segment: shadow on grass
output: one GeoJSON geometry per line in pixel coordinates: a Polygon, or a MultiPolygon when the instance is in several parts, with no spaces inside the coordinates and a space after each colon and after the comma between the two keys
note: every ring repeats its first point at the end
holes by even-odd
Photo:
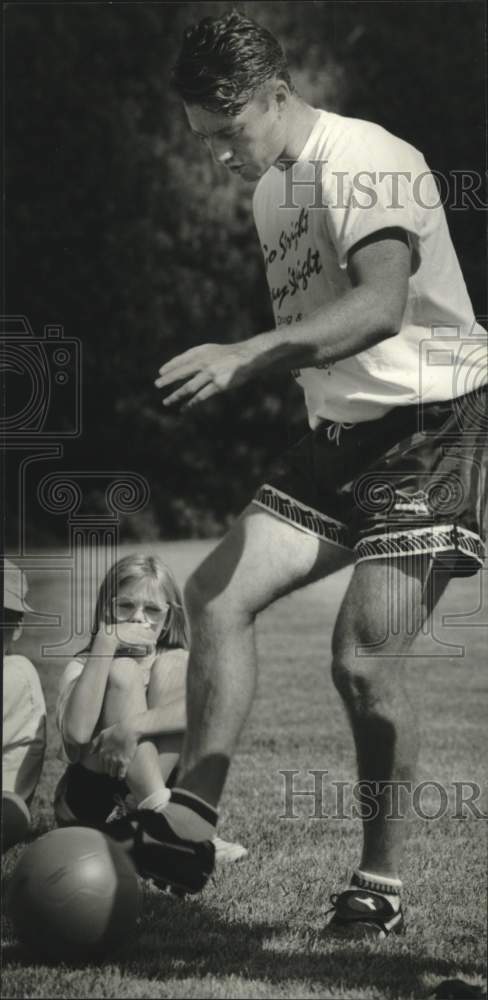
{"type": "MultiPolygon", "coordinates": [[[[42,966],[66,971],[98,969],[116,964],[121,973],[133,978],[174,980],[237,977],[250,983],[256,980],[269,984],[270,988],[292,982],[309,989],[320,985],[324,990],[351,993],[372,989],[385,998],[406,995],[425,997],[427,993],[423,977],[429,975],[445,979],[461,971],[458,963],[408,950],[408,936],[375,943],[342,941],[326,937],[323,931],[304,926],[302,935],[295,934],[290,948],[290,927],[285,923],[260,923],[229,919],[222,913],[195,900],[183,901],[155,895],[147,899],[137,938],[124,955],[112,955],[103,960],[58,963],[42,959],[42,966]]],[[[3,947],[3,971],[33,967],[37,961],[18,943],[3,947]]],[[[412,949],[417,947],[413,938],[412,949]]]]}

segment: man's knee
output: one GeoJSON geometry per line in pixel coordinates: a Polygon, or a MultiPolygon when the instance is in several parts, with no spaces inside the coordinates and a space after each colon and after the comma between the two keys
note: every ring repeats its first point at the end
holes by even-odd
{"type": "Polygon", "coordinates": [[[108,680],[108,686],[116,689],[130,691],[137,685],[143,686],[143,676],[142,671],[138,663],[130,657],[125,656],[114,659],[110,668],[108,680]]]}
{"type": "Polygon", "coordinates": [[[390,712],[402,688],[400,671],[404,670],[396,655],[380,657],[358,655],[358,646],[348,644],[335,646],[332,664],[332,675],[333,681],[348,710],[355,716],[364,716],[374,714],[382,714],[383,709],[390,712]]]}
{"type": "Polygon", "coordinates": [[[184,587],[184,601],[185,607],[190,618],[193,618],[203,613],[210,602],[211,597],[205,574],[200,569],[196,569],[189,577],[184,587]]]}
{"type": "Polygon", "coordinates": [[[372,666],[367,660],[361,661],[357,656],[354,648],[346,649],[342,648],[335,651],[332,662],[332,678],[336,687],[347,707],[355,714],[362,714],[369,713],[372,709],[378,696],[377,685],[372,666]]]}
{"type": "Polygon", "coordinates": [[[211,565],[203,564],[189,577],[184,590],[184,599],[190,622],[207,621],[217,626],[221,623],[229,625],[234,621],[252,621],[258,609],[254,607],[254,602],[250,594],[247,598],[244,588],[230,579],[229,581],[220,570],[218,564],[211,565]]]}

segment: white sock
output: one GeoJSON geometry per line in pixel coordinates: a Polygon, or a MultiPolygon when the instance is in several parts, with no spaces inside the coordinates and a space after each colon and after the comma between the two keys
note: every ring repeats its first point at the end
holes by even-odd
{"type": "Polygon", "coordinates": [[[137,809],[139,810],[143,809],[152,810],[158,812],[162,812],[167,806],[170,800],[171,794],[170,789],[164,786],[160,790],[151,794],[138,803],[137,809]]]}
{"type": "Polygon", "coordinates": [[[351,881],[351,885],[367,890],[380,893],[386,897],[396,912],[399,910],[401,903],[400,892],[404,883],[399,879],[364,871],[360,869],[356,869],[353,874],[351,881]]]}
{"type": "Polygon", "coordinates": [[[183,839],[198,841],[212,840],[215,836],[218,817],[218,812],[201,798],[183,789],[173,788],[169,804],[165,810],[165,818],[177,835],[183,839]]]}

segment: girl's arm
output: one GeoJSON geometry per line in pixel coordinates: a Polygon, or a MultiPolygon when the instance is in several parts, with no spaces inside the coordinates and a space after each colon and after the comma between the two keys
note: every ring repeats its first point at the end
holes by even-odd
{"type": "Polygon", "coordinates": [[[180,703],[151,709],[143,713],[125,718],[98,733],[90,744],[89,750],[90,754],[97,754],[104,763],[104,769],[114,777],[125,778],[128,768],[140,742],[146,739],[183,733],[186,728],[186,712],[184,704],[180,703]]]}
{"type": "Polygon", "coordinates": [[[96,635],[85,665],[69,696],[64,713],[63,726],[65,737],[70,743],[82,746],[90,742],[102,710],[110,668],[118,646],[119,641],[115,633],[109,634],[102,629],[96,635]]]}

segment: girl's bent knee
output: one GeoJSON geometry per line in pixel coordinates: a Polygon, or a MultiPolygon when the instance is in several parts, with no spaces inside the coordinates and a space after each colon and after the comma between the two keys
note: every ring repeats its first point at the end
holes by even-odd
{"type": "Polygon", "coordinates": [[[110,668],[108,682],[109,685],[124,689],[130,689],[135,685],[143,685],[143,677],[141,669],[138,663],[133,659],[129,657],[120,657],[113,660],[110,668]]]}

